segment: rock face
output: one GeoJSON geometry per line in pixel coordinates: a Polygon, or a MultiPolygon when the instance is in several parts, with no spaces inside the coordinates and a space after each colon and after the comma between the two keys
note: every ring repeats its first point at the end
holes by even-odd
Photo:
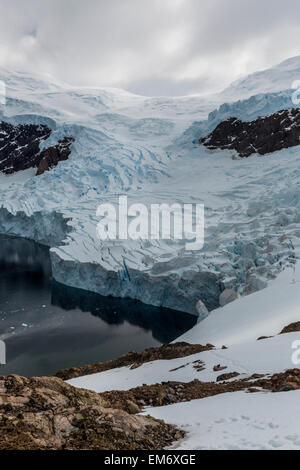
{"type": "Polygon", "coordinates": [[[263,155],[287,148],[300,145],[300,109],[293,109],[291,110],[282,110],[276,113],[266,117],[261,117],[251,122],[244,122],[234,117],[220,123],[213,132],[204,138],[200,139],[199,143],[204,145],[212,150],[219,149],[225,149],[236,150],[241,157],[247,157],[255,153],[263,155]]]}
{"type": "Polygon", "coordinates": [[[51,136],[51,129],[44,125],[19,125],[15,126],[1,121],[0,126],[0,171],[6,174],[11,174],[21,170],[25,170],[33,167],[37,167],[40,160],[40,153],[39,144],[51,136]]]}
{"type": "Polygon", "coordinates": [[[269,378],[260,380],[257,383],[257,385],[262,387],[267,390],[274,392],[286,392],[300,389],[300,369],[291,369],[281,373],[276,374],[269,378]]]}
{"type": "Polygon", "coordinates": [[[76,449],[136,450],[148,450],[161,449],[184,436],[182,432],[162,422],[147,416],[138,416],[112,406],[109,398],[105,399],[96,393],[77,389],[65,383],[59,378],[49,377],[28,379],[13,375],[5,377],[0,377],[0,450],[49,450],[76,449]]]}
{"type": "Polygon", "coordinates": [[[42,174],[46,171],[48,171],[56,166],[60,161],[64,161],[68,159],[68,158],[71,153],[70,147],[74,140],[72,137],[66,137],[63,139],[58,141],[58,143],[56,146],[50,147],[42,151],[40,154],[41,159],[40,160],[37,171],[37,176],[42,174]]]}
{"type": "Polygon", "coordinates": [[[66,137],[58,142],[56,145],[40,151],[40,143],[49,138],[52,132],[50,128],[45,125],[39,124],[14,125],[4,122],[0,122],[0,172],[7,174],[12,174],[19,171],[31,168],[37,168],[37,176],[55,167],[60,161],[67,160],[71,152],[70,147],[74,140],[72,137],[66,137]]]}
{"type": "Polygon", "coordinates": [[[294,332],[299,332],[300,330],[300,322],[296,322],[287,326],[282,330],[280,334],[286,334],[294,332]]]}
{"type": "Polygon", "coordinates": [[[250,275],[247,280],[246,287],[245,285],[244,293],[245,295],[249,295],[256,292],[266,288],[268,284],[267,283],[267,282],[254,275],[250,275]]]}
{"type": "Polygon", "coordinates": [[[220,304],[221,308],[222,307],[232,302],[238,298],[238,295],[234,290],[230,289],[225,289],[220,296],[219,300],[220,304]]]}

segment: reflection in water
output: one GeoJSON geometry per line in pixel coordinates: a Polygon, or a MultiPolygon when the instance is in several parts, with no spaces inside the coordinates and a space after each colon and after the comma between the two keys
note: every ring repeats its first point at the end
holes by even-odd
{"type": "Polygon", "coordinates": [[[141,351],[148,347],[170,342],[195,325],[196,317],[174,311],[147,306],[132,300],[106,298],[99,295],[61,285],[51,279],[51,267],[48,249],[27,240],[1,236],[0,241],[0,338],[5,340],[7,347],[7,365],[0,367],[0,374],[16,373],[27,376],[52,374],[59,369],[113,359],[131,350],[141,351]]]}
{"type": "Polygon", "coordinates": [[[153,337],[159,342],[163,344],[170,343],[183,333],[183,329],[186,331],[194,326],[196,321],[194,316],[179,312],[175,312],[167,309],[162,309],[145,305],[135,300],[107,298],[81,290],[72,288],[53,282],[52,291],[52,304],[59,306],[65,310],[73,310],[77,308],[84,312],[89,312],[93,315],[100,318],[110,325],[121,325],[126,322],[152,332],[153,337]]]}

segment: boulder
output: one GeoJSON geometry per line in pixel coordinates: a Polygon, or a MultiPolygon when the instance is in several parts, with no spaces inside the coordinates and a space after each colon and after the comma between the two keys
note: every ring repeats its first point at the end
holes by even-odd
{"type": "Polygon", "coordinates": [[[200,300],[199,300],[196,305],[196,310],[200,318],[201,320],[209,315],[209,312],[204,303],[200,300]]]}
{"type": "Polygon", "coordinates": [[[259,278],[254,275],[252,275],[248,278],[246,286],[244,290],[244,294],[247,295],[248,295],[261,290],[267,287],[267,282],[259,278]]]}
{"type": "Polygon", "coordinates": [[[46,171],[48,171],[57,166],[59,162],[67,160],[71,152],[70,146],[75,140],[71,137],[66,137],[58,141],[57,145],[45,149],[41,152],[39,157],[40,159],[38,166],[36,175],[38,176],[42,174],[46,171]]]}
{"type": "Polygon", "coordinates": [[[232,302],[238,298],[238,294],[232,289],[225,289],[221,294],[219,298],[219,302],[221,307],[223,307],[228,304],[232,302]]]}

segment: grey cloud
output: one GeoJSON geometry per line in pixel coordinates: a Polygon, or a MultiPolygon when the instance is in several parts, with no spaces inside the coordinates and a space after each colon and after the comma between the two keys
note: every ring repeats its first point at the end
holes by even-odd
{"type": "Polygon", "coordinates": [[[8,68],[53,74],[58,79],[77,85],[115,86],[150,95],[181,95],[187,93],[200,93],[223,88],[240,75],[271,66],[289,57],[300,54],[298,43],[300,4],[298,0],[215,0],[42,0],[0,0],[0,65],[8,68]]]}

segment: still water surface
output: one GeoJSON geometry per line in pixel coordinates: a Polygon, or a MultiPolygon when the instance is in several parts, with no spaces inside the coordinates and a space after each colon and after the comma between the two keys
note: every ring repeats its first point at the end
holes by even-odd
{"type": "Polygon", "coordinates": [[[88,364],[113,359],[131,350],[140,351],[152,346],[169,343],[194,326],[197,321],[196,317],[178,312],[147,306],[135,301],[129,300],[112,299],[84,291],[66,287],[52,280],[49,252],[47,248],[25,239],[0,236],[0,339],[4,340],[7,348],[7,364],[0,366],[0,375],[15,373],[25,376],[33,376],[50,375],[63,368],[88,364]]]}

